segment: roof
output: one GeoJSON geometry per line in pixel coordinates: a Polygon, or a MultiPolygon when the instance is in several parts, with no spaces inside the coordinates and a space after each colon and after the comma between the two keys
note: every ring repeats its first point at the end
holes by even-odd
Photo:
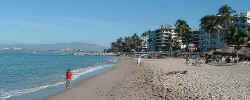
{"type": "Polygon", "coordinates": [[[250,47],[242,47],[238,52],[240,55],[244,55],[250,57],[250,47]]]}
{"type": "MultiPolygon", "coordinates": [[[[234,49],[235,51],[234,47],[227,47],[229,46],[218,49],[210,51],[208,54],[212,54],[210,55],[215,54],[220,54],[233,55],[234,53],[234,49]]],[[[250,59],[250,47],[242,47],[240,48],[242,49],[238,50],[238,54],[241,56],[249,57],[250,59]]]]}

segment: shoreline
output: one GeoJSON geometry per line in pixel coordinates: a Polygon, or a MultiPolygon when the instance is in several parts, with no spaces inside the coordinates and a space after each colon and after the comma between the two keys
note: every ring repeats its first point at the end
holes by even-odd
{"type": "Polygon", "coordinates": [[[112,95],[108,94],[112,91],[112,89],[123,82],[127,75],[128,75],[134,71],[135,71],[136,67],[136,63],[133,58],[125,57],[120,57],[119,61],[116,64],[112,69],[101,74],[93,76],[87,79],[81,80],[77,83],[71,88],[69,89],[65,89],[65,90],[54,95],[52,95],[44,99],[45,100],[70,100],[68,99],[75,100],[80,100],[84,99],[91,100],[110,100],[111,97],[112,99],[112,95]]]}
{"type": "MultiPolygon", "coordinates": [[[[59,95],[65,92],[70,90],[75,87],[79,85],[83,85],[81,84],[84,83],[84,82],[96,77],[97,77],[106,73],[116,68],[116,64],[114,64],[114,66],[112,68],[106,69],[103,70],[103,69],[100,71],[97,72],[97,74],[87,76],[87,77],[80,79],[75,82],[72,82],[71,84],[71,88],[68,89],[64,88],[63,90],[56,93],[43,98],[43,99],[40,100],[47,100],[52,97],[59,95]]],[[[65,87],[65,83],[64,82],[63,87],[65,87]]],[[[118,59],[117,64],[119,61],[118,59]]]]}

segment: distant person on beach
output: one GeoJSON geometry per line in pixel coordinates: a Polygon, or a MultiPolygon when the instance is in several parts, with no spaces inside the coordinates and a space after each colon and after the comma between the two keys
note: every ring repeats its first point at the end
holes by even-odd
{"type": "Polygon", "coordinates": [[[186,60],[186,62],[184,63],[189,64],[189,57],[187,55],[186,60]]]}
{"type": "Polygon", "coordinates": [[[70,88],[71,79],[72,77],[72,73],[70,69],[67,69],[66,76],[66,88],[70,88]]]}
{"type": "Polygon", "coordinates": [[[141,61],[141,56],[139,56],[137,62],[138,65],[140,65],[141,61]]]}

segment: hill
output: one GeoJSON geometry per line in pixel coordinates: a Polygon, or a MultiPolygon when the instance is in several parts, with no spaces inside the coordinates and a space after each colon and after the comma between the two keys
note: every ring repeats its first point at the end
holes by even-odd
{"type": "Polygon", "coordinates": [[[43,50],[55,50],[67,48],[75,49],[79,49],[93,51],[99,51],[105,49],[105,48],[106,47],[95,44],[85,43],[77,42],[73,42],[71,43],[63,43],[47,44],[0,44],[0,48],[21,48],[28,49],[43,50]]]}

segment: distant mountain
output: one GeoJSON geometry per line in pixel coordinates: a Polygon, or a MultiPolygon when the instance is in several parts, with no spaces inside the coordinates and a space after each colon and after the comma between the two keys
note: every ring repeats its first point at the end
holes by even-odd
{"type": "Polygon", "coordinates": [[[75,49],[79,49],[93,51],[99,51],[105,49],[105,48],[106,47],[95,44],[84,43],[78,42],[73,42],[71,43],[63,43],[47,44],[0,44],[0,48],[19,48],[30,49],[49,50],[55,50],[67,48],[75,49]]]}

